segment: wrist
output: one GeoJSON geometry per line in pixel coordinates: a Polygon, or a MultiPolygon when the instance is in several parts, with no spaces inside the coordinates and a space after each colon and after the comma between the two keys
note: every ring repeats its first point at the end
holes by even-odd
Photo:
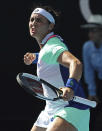
{"type": "Polygon", "coordinates": [[[78,85],[78,83],[76,79],[72,78],[68,78],[66,85],[66,87],[68,87],[74,90],[76,90],[76,89],[78,85]]]}

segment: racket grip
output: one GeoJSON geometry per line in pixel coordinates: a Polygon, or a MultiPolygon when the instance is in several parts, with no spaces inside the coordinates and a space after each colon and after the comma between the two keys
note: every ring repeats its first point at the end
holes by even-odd
{"type": "Polygon", "coordinates": [[[91,107],[95,108],[97,104],[96,101],[92,101],[81,97],[75,96],[73,97],[73,101],[83,104],[87,105],[91,107]]]}

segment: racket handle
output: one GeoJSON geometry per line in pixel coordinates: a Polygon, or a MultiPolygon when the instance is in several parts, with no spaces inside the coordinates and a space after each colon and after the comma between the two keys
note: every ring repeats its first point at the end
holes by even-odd
{"type": "Polygon", "coordinates": [[[81,97],[75,96],[73,97],[73,101],[83,104],[87,105],[91,107],[95,108],[97,104],[96,101],[92,101],[81,97]]]}

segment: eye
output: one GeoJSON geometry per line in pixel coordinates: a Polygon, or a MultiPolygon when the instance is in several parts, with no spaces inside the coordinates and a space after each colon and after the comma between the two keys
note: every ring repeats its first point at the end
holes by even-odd
{"type": "Polygon", "coordinates": [[[30,22],[34,22],[34,21],[38,23],[42,23],[43,21],[42,22],[41,18],[32,18],[34,17],[30,18],[30,22]]]}
{"type": "Polygon", "coordinates": [[[34,18],[30,18],[30,21],[33,22],[34,20],[34,18]]]}
{"type": "Polygon", "coordinates": [[[38,19],[37,17],[36,22],[41,23],[42,21],[39,17],[38,19]]]}

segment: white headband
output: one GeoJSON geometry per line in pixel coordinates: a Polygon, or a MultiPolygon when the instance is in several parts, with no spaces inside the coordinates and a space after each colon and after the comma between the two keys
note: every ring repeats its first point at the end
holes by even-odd
{"type": "Polygon", "coordinates": [[[51,14],[45,10],[41,8],[37,8],[31,13],[38,13],[42,15],[47,18],[50,22],[55,24],[55,20],[51,14]]]}

